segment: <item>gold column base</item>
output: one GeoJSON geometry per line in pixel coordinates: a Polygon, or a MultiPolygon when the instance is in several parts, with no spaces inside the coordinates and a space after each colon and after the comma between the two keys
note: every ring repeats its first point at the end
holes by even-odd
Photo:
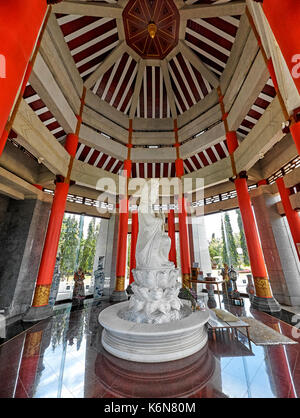
{"type": "Polygon", "coordinates": [[[43,332],[42,330],[37,332],[27,334],[25,343],[24,348],[23,357],[31,357],[37,355],[39,355],[41,343],[42,341],[43,332]]]}
{"type": "Polygon", "coordinates": [[[191,285],[190,280],[190,275],[188,274],[182,274],[182,287],[185,288],[190,289],[191,285]]]}
{"type": "Polygon", "coordinates": [[[116,278],[116,282],[115,291],[120,292],[126,291],[125,290],[125,277],[121,276],[116,278]]]}
{"type": "Polygon", "coordinates": [[[32,305],[34,307],[39,307],[48,305],[51,287],[51,284],[47,285],[37,285],[35,291],[35,293],[32,305]]]}
{"type": "Polygon", "coordinates": [[[271,298],[273,297],[269,281],[267,277],[254,277],[254,283],[257,297],[267,298],[271,298]]]}

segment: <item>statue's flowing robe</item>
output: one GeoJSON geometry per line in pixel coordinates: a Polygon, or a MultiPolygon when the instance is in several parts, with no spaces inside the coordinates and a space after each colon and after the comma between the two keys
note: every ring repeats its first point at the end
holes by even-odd
{"type": "Polygon", "coordinates": [[[136,251],[136,262],[137,268],[143,268],[150,267],[154,268],[159,266],[161,260],[157,259],[159,256],[159,248],[162,235],[162,219],[155,217],[155,214],[150,209],[148,213],[139,212],[139,229],[142,233],[139,234],[137,242],[136,251]]]}

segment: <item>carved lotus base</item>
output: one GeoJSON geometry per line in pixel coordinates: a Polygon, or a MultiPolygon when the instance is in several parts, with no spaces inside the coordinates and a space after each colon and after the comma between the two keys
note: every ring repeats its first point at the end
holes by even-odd
{"type": "Polygon", "coordinates": [[[177,284],[179,273],[179,269],[172,267],[166,267],[164,268],[140,269],[136,269],[132,270],[136,285],[146,288],[150,289],[163,288],[161,289],[174,288],[177,284]]]}
{"type": "Polygon", "coordinates": [[[180,286],[178,280],[179,270],[173,266],[156,269],[137,269],[133,270],[135,281],[131,286],[133,292],[129,304],[129,309],[124,311],[120,314],[121,318],[130,321],[139,323],[160,324],[178,320],[192,312],[190,312],[182,309],[182,303],[178,297],[180,286]]]}
{"type": "Polygon", "coordinates": [[[205,325],[209,318],[209,311],[197,311],[186,317],[180,320],[162,324],[134,323],[120,318],[119,312],[128,309],[129,301],[111,306],[100,313],[99,318],[99,322],[104,328],[102,335],[102,343],[105,349],[116,357],[131,361],[149,363],[158,363],[176,360],[187,357],[197,352],[203,348],[207,342],[207,334],[205,325]]]}

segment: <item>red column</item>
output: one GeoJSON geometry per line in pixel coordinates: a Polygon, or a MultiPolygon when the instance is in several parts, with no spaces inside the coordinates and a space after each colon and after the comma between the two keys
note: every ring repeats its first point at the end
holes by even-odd
{"type": "Polygon", "coordinates": [[[132,214],[131,235],[131,244],[130,265],[130,284],[134,282],[134,278],[133,275],[132,270],[136,268],[136,247],[138,235],[138,226],[139,228],[138,221],[138,211],[133,211],[132,214]]]}
{"type": "Polygon", "coordinates": [[[1,138],[0,145],[0,155],[3,150],[9,132],[4,132],[7,121],[22,83],[24,89],[28,80],[31,69],[28,65],[30,59],[42,25],[47,9],[47,4],[46,0],[14,0],[13,2],[5,1],[0,1],[0,53],[1,57],[0,80],[0,88],[1,92],[0,99],[0,134],[1,138]]]}
{"type": "MultiPolygon", "coordinates": [[[[278,398],[297,398],[297,395],[295,391],[294,381],[293,376],[291,372],[290,361],[287,351],[286,346],[282,345],[279,345],[275,347],[266,347],[267,353],[267,360],[269,356],[270,361],[269,363],[270,371],[273,375],[273,381],[276,389],[276,393],[278,398]]],[[[281,328],[279,321],[274,318],[272,318],[268,324],[269,327],[274,329],[277,332],[284,335],[281,328]]]]}
{"type": "Polygon", "coordinates": [[[191,274],[191,270],[190,251],[187,224],[186,201],[187,200],[183,197],[178,200],[179,207],[179,211],[178,215],[179,219],[179,226],[180,244],[181,266],[184,286],[186,286],[191,274]]]}
{"type": "MultiPolygon", "coordinates": [[[[46,237],[37,280],[34,298],[32,306],[37,307],[46,306],[48,303],[51,287],[60,235],[66,204],[69,187],[69,182],[61,181],[62,182],[57,182],[50,215],[46,237]]],[[[78,136],[73,134],[69,134],[66,141],[65,148],[70,153],[71,159],[75,157],[78,141],[78,136]]]]}
{"type": "Polygon", "coordinates": [[[174,210],[170,210],[168,216],[168,234],[171,240],[171,246],[169,254],[169,261],[173,262],[177,268],[176,246],[176,242],[175,227],[175,217],[174,210]]]}
{"type": "MultiPolygon", "coordinates": [[[[191,273],[191,269],[190,252],[187,225],[186,199],[181,195],[178,200],[179,210],[178,209],[179,225],[180,249],[181,265],[183,284],[184,287],[189,287],[189,282],[191,273]]],[[[175,162],[176,168],[176,174],[178,178],[182,177],[184,173],[183,160],[179,158],[175,162]]]]}
{"type": "Polygon", "coordinates": [[[40,360],[40,352],[43,334],[43,331],[36,331],[38,332],[28,333],[26,336],[19,373],[15,393],[15,398],[23,398],[32,397],[34,393],[35,386],[35,382],[37,374],[38,365],[40,360]]]}
{"type": "Polygon", "coordinates": [[[63,219],[65,210],[67,196],[69,188],[69,184],[63,182],[57,183],[53,200],[44,247],[37,280],[35,294],[33,304],[34,307],[42,306],[46,306],[48,303],[54,270],[61,229],[63,219]]]}
{"type": "Polygon", "coordinates": [[[296,249],[299,258],[300,260],[300,255],[297,246],[300,242],[300,217],[297,211],[295,211],[292,207],[289,196],[290,196],[290,190],[285,187],[284,179],[279,177],[276,182],[281,198],[283,206],[287,219],[296,249]]]}
{"type": "Polygon", "coordinates": [[[247,245],[254,282],[256,290],[256,295],[259,297],[268,298],[272,298],[272,295],[264,259],[253,212],[249,195],[247,182],[246,178],[237,178],[235,181],[236,190],[244,228],[247,245]]]}
{"type": "Polygon", "coordinates": [[[128,222],[128,198],[124,198],[120,200],[119,207],[119,224],[118,235],[117,258],[117,265],[116,270],[117,278],[125,278],[126,268],[127,244],[128,222]]]}
{"type": "MultiPolygon", "coordinates": [[[[127,255],[127,245],[128,223],[128,195],[126,189],[126,195],[120,199],[119,208],[119,225],[118,234],[117,255],[116,278],[116,285],[115,292],[123,292],[125,289],[126,263],[127,255]]],[[[124,174],[128,180],[131,175],[132,164],[131,160],[126,160],[124,163],[124,174]]]]}
{"type": "MultiPolygon", "coordinates": [[[[266,346],[267,355],[265,360],[269,360],[269,369],[272,375],[277,397],[282,399],[289,398],[297,398],[296,394],[294,389],[293,378],[290,372],[289,361],[287,357],[286,352],[285,346],[279,345],[275,347],[270,347],[266,346]],[[277,377],[280,376],[280,378],[277,377]]],[[[277,328],[274,330],[278,332],[277,328]]]]}
{"type": "Polygon", "coordinates": [[[300,52],[299,47],[300,31],[300,27],[299,23],[300,19],[300,2],[293,0],[264,0],[262,6],[271,28],[281,50],[288,67],[294,80],[296,86],[300,94],[300,58],[299,56],[300,52]]]}
{"type": "MultiPolygon", "coordinates": [[[[273,297],[269,281],[266,267],[264,259],[255,219],[251,204],[246,177],[241,176],[241,172],[239,176],[235,175],[236,169],[234,158],[234,153],[238,146],[238,142],[236,132],[227,130],[226,133],[227,144],[231,159],[233,169],[233,173],[236,178],[235,183],[240,210],[244,228],[246,241],[248,250],[252,273],[256,291],[256,297],[261,298],[266,298],[273,303],[273,297]]],[[[277,308],[274,303],[272,309],[277,308]]]]}

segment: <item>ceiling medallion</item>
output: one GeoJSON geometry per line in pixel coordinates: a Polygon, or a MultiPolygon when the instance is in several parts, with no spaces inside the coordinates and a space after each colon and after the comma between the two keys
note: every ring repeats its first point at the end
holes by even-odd
{"type": "Polygon", "coordinates": [[[180,19],[179,11],[173,0],[129,0],[123,12],[123,20],[127,44],[144,59],[164,59],[173,49],[178,43],[180,19]]]}
{"type": "Polygon", "coordinates": [[[151,38],[154,39],[156,35],[157,31],[157,27],[155,23],[149,23],[148,27],[148,31],[151,38]]]}

